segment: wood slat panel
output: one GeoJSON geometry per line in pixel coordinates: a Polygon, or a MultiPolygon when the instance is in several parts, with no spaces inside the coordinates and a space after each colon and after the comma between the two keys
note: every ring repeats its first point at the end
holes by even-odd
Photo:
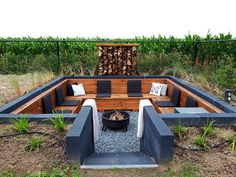
{"type": "Polygon", "coordinates": [[[55,89],[61,87],[63,88],[63,92],[66,92],[66,83],[69,81],[65,80],[61,82],[52,87],[46,91],[40,94],[23,105],[18,108],[11,113],[14,114],[38,114],[43,113],[42,98],[43,97],[50,93],[52,97],[52,103],[55,108],[56,104],[56,100],[55,89]]]}
{"type": "Polygon", "coordinates": [[[64,109],[68,109],[73,110],[74,113],[78,113],[85,99],[95,99],[99,110],[114,109],[127,109],[138,110],[139,104],[140,99],[150,99],[156,110],[161,113],[173,113],[173,108],[159,108],[155,103],[155,101],[169,101],[172,94],[173,88],[176,87],[181,90],[180,102],[180,106],[183,107],[185,106],[187,96],[191,96],[198,101],[198,106],[204,108],[210,112],[224,112],[198,96],[194,94],[170,80],[161,78],[153,79],[149,78],[145,79],[106,79],[100,80],[111,80],[111,97],[105,98],[96,98],[97,83],[97,79],[73,79],[65,80],[59,83],[36,97],[20,107],[11,113],[17,114],[18,113],[28,113],[37,114],[42,113],[42,97],[51,92],[52,97],[52,101],[54,106],[56,105],[55,89],[62,86],[64,94],[66,94],[66,84],[75,82],[79,84],[83,83],[86,94],[87,95],[75,97],[73,96],[68,96],[64,99],[69,100],[81,100],[81,104],[75,107],[66,108],[68,107],[61,107],[64,109]],[[142,89],[143,97],[128,97],[127,92],[127,80],[142,80],[142,89]],[[168,96],[159,96],[149,95],[150,89],[153,82],[165,83],[168,84],[168,96]]]}
{"type": "Polygon", "coordinates": [[[191,96],[192,97],[196,100],[197,100],[198,107],[202,107],[209,111],[209,112],[213,112],[222,113],[223,111],[210,103],[205,100],[194,94],[188,90],[179,85],[174,82],[170,80],[167,80],[168,86],[168,91],[172,92],[170,94],[171,96],[174,87],[175,87],[181,90],[180,99],[180,107],[185,107],[186,103],[186,100],[187,96],[191,96]]]}

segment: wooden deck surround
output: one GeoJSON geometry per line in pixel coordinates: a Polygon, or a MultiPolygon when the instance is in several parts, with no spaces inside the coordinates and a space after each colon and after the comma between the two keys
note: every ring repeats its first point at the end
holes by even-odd
{"type": "MultiPolygon", "coordinates": [[[[184,107],[186,102],[186,97],[191,96],[198,101],[198,106],[204,108],[210,112],[214,112],[219,113],[223,111],[196,95],[172,81],[168,79],[158,78],[151,79],[149,78],[144,79],[136,79],[138,80],[142,80],[142,91],[143,97],[128,97],[127,92],[127,81],[130,79],[107,79],[111,81],[111,97],[105,98],[96,98],[97,79],[71,79],[65,80],[57,84],[46,91],[42,93],[18,108],[11,113],[16,114],[43,114],[42,105],[42,98],[49,93],[52,95],[53,103],[55,109],[67,109],[72,110],[72,113],[78,113],[85,99],[91,98],[96,100],[97,106],[99,111],[102,111],[112,109],[127,109],[135,111],[138,111],[140,99],[149,99],[159,113],[173,113],[175,108],[167,107],[158,107],[155,103],[158,99],[159,101],[170,100],[170,96],[175,86],[181,90],[180,99],[180,107],[184,107]],[[76,97],[72,96],[67,96],[66,99],[73,99],[82,100],[78,106],[55,107],[56,103],[55,89],[62,86],[65,96],[66,94],[66,84],[78,82],[78,84],[83,83],[86,94],[85,96],[80,96],[76,97]],[[158,96],[150,95],[149,93],[152,83],[153,82],[165,83],[168,84],[168,92],[167,96],[158,96]]],[[[100,80],[106,80],[105,79],[100,80]]]]}

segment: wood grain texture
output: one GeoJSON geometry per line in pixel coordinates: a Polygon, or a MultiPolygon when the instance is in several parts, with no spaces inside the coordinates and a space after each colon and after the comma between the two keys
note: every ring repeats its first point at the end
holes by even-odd
{"type": "Polygon", "coordinates": [[[56,107],[56,98],[55,89],[61,87],[62,87],[64,93],[66,93],[66,84],[68,81],[69,80],[65,80],[61,82],[52,87],[46,91],[43,92],[37,96],[21,106],[12,112],[10,113],[15,114],[42,114],[43,112],[42,98],[48,94],[51,94],[53,107],[56,107]]]}
{"type": "Polygon", "coordinates": [[[181,93],[180,94],[180,107],[185,107],[186,103],[186,100],[187,96],[191,96],[192,97],[196,100],[197,100],[197,103],[198,107],[202,107],[209,111],[210,112],[222,113],[223,111],[212,104],[203,99],[198,96],[194,94],[188,90],[179,85],[174,82],[170,80],[167,80],[168,88],[168,95],[170,98],[174,87],[175,87],[179,89],[180,89],[181,93]]]}
{"type": "Polygon", "coordinates": [[[43,112],[42,107],[42,97],[50,93],[52,96],[52,102],[55,109],[67,109],[72,110],[73,113],[78,113],[85,99],[95,99],[97,104],[98,110],[102,111],[110,109],[128,109],[138,111],[140,99],[149,99],[159,113],[173,113],[175,108],[161,108],[156,105],[154,101],[169,101],[172,94],[173,88],[176,87],[181,90],[180,99],[180,107],[185,107],[186,101],[186,97],[190,96],[197,100],[198,107],[202,107],[211,112],[215,112],[219,113],[223,111],[196,95],[172,81],[167,79],[158,78],[154,79],[146,78],[148,79],[136,79],[137,80],[141,80],[142,86],[142,91],[143,97],[128,97],[127,92],[127,80],[136,80],[134,79],[107,79],[106,78],[100,80],[111,80],[111,97],[103,98],[96,98],[97,83],[97,79],[73,79],[65,80],[52,87],[12,112],[14,114],[39,114],[43,112]],[[79,84],[82,83],[85,89],[86,95],[82,96],[66,96],[65,99],[68,100],[79,100],[81,101],[78,106],[64,107],[56,107],[56,100],[55,89],[62,86],[64,94],[66,94],[66,84],[69,83],[75,83],[75,82],[79,84]],[[168,92],[167,96],[158,96],[150,95],[149,93],[153,82],[165,83],[168,84],[168,92]]]}

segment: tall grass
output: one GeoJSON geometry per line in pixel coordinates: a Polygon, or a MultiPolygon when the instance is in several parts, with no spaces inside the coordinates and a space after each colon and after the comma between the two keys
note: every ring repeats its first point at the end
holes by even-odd
{"type": "Polygon", "coordinates": [[[19,82],[17,79],[17,76],[15,75],[10,75],[9,77],[9,81],[12,88],[14,89],[16,97],[18,97],[22,95],[19,82]]]}

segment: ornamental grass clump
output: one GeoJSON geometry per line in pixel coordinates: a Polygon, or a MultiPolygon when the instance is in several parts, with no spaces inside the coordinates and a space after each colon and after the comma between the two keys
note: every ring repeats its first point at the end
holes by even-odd
{"type": "Polygon", "coordinates": [[[28,132],[29,128],[29,118],[28,118],[24,116],[23,116],[19,118],[17,118],[12,120],[12,122],[14,125],[13,124],[13,129],[20,133],[24,133],[28,132]]]}
{"type": "Polygon", "coordinates": [[[203,128],[204,131],[202,137],[204,137],[208,136],[212,134],[214,130],[214,125],[213,127],[214,121],[207,121],[207,123],[203,128]]]}
{"type": "Polygon", "coordinates": [[[184,133],[185,129],[184,125],[181,123],[181,119],[178,123],[179,124],[175,126],[172,130],[175,135],[181,140],[182,138],[182,134],[184,133]]]}
{"type": "Polygon", "coordinates": [[[208,145],[206,143],[206,137],[202,136],[197,136],[197,137],[194,142],[194,144],[202,148],[208,148],[208,145]]]}
{"type": "Polygon", "coordinates": [[[230,146],[229,144],[229,146],[232,151],[235,151],[236,149],[236,136],[235,136],[229,139],[230,146]]]}
{"type": "Polygon", "coordinates": [[[34,136],[36,137],[31,137],[28,141],[26,148],[27,151],[31,152],[37,149],[40,149],[42,146],[43,141],[41,137],[39,136],[34,136]]]}
{"type": "Polygon", "coordinates": [[[62,114],[54,114],[54,117],[50,119],[51,123],[53,124],[54,128],[60,132],[63,132],[65,129],[65,124],[64,115],[62,114]]]}

